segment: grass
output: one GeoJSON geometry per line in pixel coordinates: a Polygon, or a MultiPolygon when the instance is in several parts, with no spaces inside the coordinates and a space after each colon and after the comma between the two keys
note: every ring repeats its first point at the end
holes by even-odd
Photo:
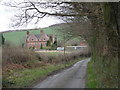
{"type": "Polygon", "coordinates": [[[88,75],[87,78],[87,85],[86,83],[87,87],[88,88],[97,88],[98,82],[96,79],[96,75],[94,71],[93,64],[93,62],[91,60],[88,64],[87,75],[88,75]]]}
{"type": "Polygon", "coordinates": [[[36,53],[41,53],[52,56],[64,55],[64,51],[59,51],[61,52],[38,52],[36,53]]]}
{"type": "Polygon", "coordinates": [[[12,86],[15,87],[13,86],[18,87],[25,87],[30,85],[28,84],[32,84],[30,83],[34,81],[34,80],[38,80],[38,79],[43,77],[47,75],[49,73],[60,68],[62,68],[62,66],[57,65],[59,66],[49,65],[47,67],[43,68],[28,69],[27,69],[16,72],[17,75],[21,75],[19,77],[17,76],[13,76],[12,81],[13,79],[15,83],[16,84],[12,86]]]}
{"type": "Polygon", "coordinates": [[[62,52],[41,52],[47,55],[53,56],[57,56],[63,54],[62,52]]]}
{"type": "Polygon", "coordinates": [[[36,68],[28,69],[20,70],[18,71],[14,70],[7,74],[5,74],[10,76],[8,76],[4,79],[10,80],[7,82],[9,82],[8,86],[6,83],[7,87],[17,87],[18,88],[23,87],[27,87],[35,83],[37,80],[47,76],[48,75],[54,71],[58,70],[63,69],[70,66],[74,64],[78,61],[84,58],[79,58],[81,59],[77,59],[73,61],[72,61],[62,64],[48,64],[47,66],[40,68],[36,68]],[[11,85],[10,83],[11,81],[11,85]]]}

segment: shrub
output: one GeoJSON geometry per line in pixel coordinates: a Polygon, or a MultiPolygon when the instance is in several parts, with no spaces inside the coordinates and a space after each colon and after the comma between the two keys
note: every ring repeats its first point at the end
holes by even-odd
{"type": "Polygon", "coordinates": [[[42,43],[40,49],[43,49],[43,46],[42,43]]]}
{"type": "Polygon", "coordinates": [[[8,64],[26,64],[26,62],[33,61],[35,60],[40,61],[46,63],[62,63],[67,62],[71,60],[73,60],[80,57],[81,56],[86,56],[88,53],[85,52],[83,53],[76,51],[78,52],[69,53],[65,53],[65,55],[62,53],[55,54],[45,53],[36,53],[32,50],[27,49],[20,47],[12,45],[8,43],[3,46],[3,51],[2,53],[3,57],[2,55],[3,62],[3,66],[7,65],[8,64]]]}
{"type": "Polygon", "coordinates": [[[3,46],[3,51],[2,49],[3,53],[2,51],[3,66],[9,63],[20,64],[24,63],[29,60],[37,60],[38,59],[38,55],[34,52],[30,50],[22,48],[23,47],[19,47],[9,44],[7,44],[3,46]]]}

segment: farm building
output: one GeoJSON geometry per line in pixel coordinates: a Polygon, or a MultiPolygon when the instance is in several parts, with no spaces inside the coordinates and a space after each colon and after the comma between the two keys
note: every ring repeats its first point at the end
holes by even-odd
{"type": "Polygon", "coordinates": [[[81,50],[81,51],[87,48],[89,46],[84,45],[86,46],[66,46],[66,50],[70,51],[77,50],[81,50]]]}

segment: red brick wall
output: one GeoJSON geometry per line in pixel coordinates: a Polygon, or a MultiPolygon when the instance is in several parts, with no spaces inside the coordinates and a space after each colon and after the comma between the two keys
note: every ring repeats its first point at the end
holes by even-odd
{"type": "Polygon", "coordinates": [[[35,41],[37,42],[27,42],[27,48],[34,47],[37,49],[40,49],[41,45],[41,44],[45,47],[47,42],[42,41],[44,42],[39,42],[35,41]]]}
{"type": "Polygon", "coordinates": [[[39,40],[38,42],[38,40],[34,35],[34,34],[30,36],[29,37],[26,42],[26,46],[27,48],[34,47],[37,49],[40,49],[41,45],[41,44],[45,47],[48,39],[50,38],[46,36],[48,35],[44,34],[39,40]],[[45,40],[44,41],[44,39],[45,39],[45,40]]]}

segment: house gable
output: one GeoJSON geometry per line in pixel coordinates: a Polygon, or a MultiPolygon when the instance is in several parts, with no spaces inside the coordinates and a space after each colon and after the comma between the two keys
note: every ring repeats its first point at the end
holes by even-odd
{"type": "Polygon", "coordinates": [[[49,39],[49,37],[45,34],[41,35],[41,36],[40,40],[43,41],[48,41],[49,39]]]}
{"type": "Polygon", "coordinates": [[[29,34],[29,38],[28,36],[27,41],[31,42],[34,41],[38,41],[38,40],[34,34],[30,35],[29,34]]]}

